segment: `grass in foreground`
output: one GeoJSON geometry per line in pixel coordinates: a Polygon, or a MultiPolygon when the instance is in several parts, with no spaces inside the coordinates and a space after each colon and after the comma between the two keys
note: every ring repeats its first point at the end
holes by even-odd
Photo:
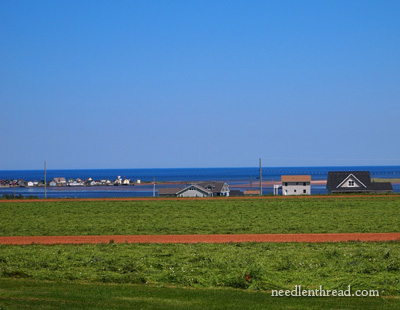
{"type": "Polygon", "coordinates": [[[245,309],[362,309],[396,309],[400,307],[400,298],[365,297],[311,297],[307,298],[273,297],[267,292],[254,292],[231,289],[196,289],[165,287],[159,287],[144,285],[113,284],[52,282],[15,279],[0,279],[0,309],[5,310],[34,309],[94,309],[98,310],[105,309],[163,309],[167,310],[186,309],[196,310],[201,309],[245,309]]]}
{"type": "Polygon", "coordinates": [[[171,285],[185,287],[229,287],[253,290],[292,289],[298,284],[309,290],[323,285],[324,289],[346,289],[349,284],[354,289],[379,290],[381,295],[392,296],[400,296],[400,242],[365,243],[361,242],[326,244],[294,243],[277,244],[273,243],[193,244],[110,244],[88,245],[58,245],[0,246],[0,278],[29,278],[37,280],[146,284],[171,285]]]}
{"type": "Polygon", "coordinates": [[[374,182],[385,182],[400,183],[400,178],[375,178],[371,180],[374,182]]]}
{"type": "Polygon", "coordinates": [[[185,200],[110,202],[83,202],[71,201],[49,202],[5,202],[0,204],[1,214],[0,236],[65,235],[118,235],[149,234],[247,234],[270,233],[320,233],[361,232],[400,232],[400,201],[398,197],[377,196],[357,198],[350,197],[344,198],[283,199],[225,200],[221,199],[211,200],[185,200]]]}

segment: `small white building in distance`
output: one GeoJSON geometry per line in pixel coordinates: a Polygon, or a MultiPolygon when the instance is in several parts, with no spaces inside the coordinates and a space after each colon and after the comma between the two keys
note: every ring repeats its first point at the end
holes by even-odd
{"type": "Polygon", "coordinates": [[[281,176],[282,188],[282,195],[310,195],[311,193],[311,175],[283,175],[281,176]]]}

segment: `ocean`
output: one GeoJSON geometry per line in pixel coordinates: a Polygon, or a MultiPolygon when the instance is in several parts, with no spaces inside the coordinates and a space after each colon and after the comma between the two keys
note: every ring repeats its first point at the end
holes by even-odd
{"type": "MultiPolygon", "coordinates": [[[[131,169],[92,169],[70,170],[47,170],[47,182],[56,177],[62,177],[75,179],[80,178],[84,180],[90,177],[94,180],[107,179],[113,182],[118,176],[133,180],[140,180],[144,183],[153,181],[160,182],[184,182],[188,183],[202,181],[225,181],[235,189],[245,190],[250,188],[250,180],[252,180],[252,188],[257,190],[259,182],[259,167],[245,167],[243,168],[187,168],[131,169]]],[[[335,166],[333,167],[262,167],[262,173],[263,181],[279,181],[282,175],[294,175],[307,174],[312,176],[312,180],[326,180],[329,171],[370,171],[371,177],[382,178],[400,178],[400,166],[335,166]]],[[[47,198],[92,198],[153,196],[153,185],[146,184],[136,186],[107,186],[85,187],[47,187],[47,198]]],[[[0,180],[9,179],[22,179],[26,181],[44,181],[44,170],[1,170],[0,175],[0,180]]],[[[44,188],[40,187],[26,188],[0,188],[0,197],[4,194],[14,194],[18,195],[44,197],[44,188]]],[[[312,185],[312,194],[322,194],[327,193],[325,185],[312,185]]],[[[263,187],[263,193],[267,194],[272,193],[272,185],[263,187]]],[[[400,192],[400,184],[393,184],[394,192],[400,192]]],[[[163,185],[156,185],[156,194],[158,187],[163,185]]]]}

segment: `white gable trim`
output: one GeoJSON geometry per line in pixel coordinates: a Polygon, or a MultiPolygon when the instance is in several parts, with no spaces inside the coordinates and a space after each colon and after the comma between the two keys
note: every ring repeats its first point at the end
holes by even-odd
{"type": "Polygon", "coordinates": [[[221,192],[228,192],[229,190],[229,185],[226,183],[224,183],[223,188],[222,186],[221,192]]]}
{"type": "Polygon", "coordinates": [[[350,174],[335,188],[338,188],[342,186],[346,181],[347,183],[347,180],[351,177],[358,181],[360,184],[366,188],[368,187],[365,185],[357,178],[352,174],[350,174]]]}
{"type": "Polygon", "coordinates": [[[189,190],[189,188],[193,187],[197,189],[200,192],[202,192],[208,195],[209,195],[213,192],[211,192],[197,185],[193,184],[177,192],[176,195],[178,195],[189,190]]]}

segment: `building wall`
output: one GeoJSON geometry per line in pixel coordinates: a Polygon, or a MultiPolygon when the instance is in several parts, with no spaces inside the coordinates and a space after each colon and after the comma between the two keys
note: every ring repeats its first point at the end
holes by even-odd
{"type": "Polygon", "coordinates": [[[359,186],[353,178],[350,178],[339,187],[344,188],[355,188],[359,187],[359,186]],[[351,183],[348,181],[352,181],[354,185],[352,186],[348,185],[351,183]]]}
{"type": "Polygon", "coordinates": [[[282,195],[311,195],[311,187],[310,182],[286,182],[282,183],[282,195]]]}
{"type": "Polygon", "coordinates": [[[179,194],[179,197],[205,197],[209,196],[207,194],[200,191],[196,189],[192,190],[188,189],[187,190],[179,194]]]}
{"type": "Polygon", "coordinates": [[[230,190],[228,184],[225,184],[222,189],[221,194],[222,196],[226,196],[228,197],[230,193],[230,190]]]}

